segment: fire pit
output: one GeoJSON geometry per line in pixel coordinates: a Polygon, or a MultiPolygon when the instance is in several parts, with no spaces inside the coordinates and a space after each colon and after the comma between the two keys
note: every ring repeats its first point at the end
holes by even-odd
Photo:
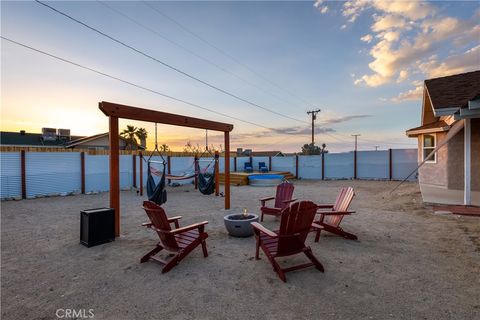
{"type": "Polygon", "coordinates": [[[247,209],[244,209],[244,212],[240,214],[231,214],[224,217],[225,226],[228,232],[231,236],[238,237],[248,237],[253,235],[253,229],[250,223],[253,222],[258,222],[259,218],[258,215],[254,214],[247,213],[247,209]]]}

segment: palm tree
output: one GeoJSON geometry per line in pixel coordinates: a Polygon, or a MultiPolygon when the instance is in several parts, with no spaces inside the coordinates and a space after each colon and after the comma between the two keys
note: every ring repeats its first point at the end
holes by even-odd
{"type": "Polygon", "coordinates": [[[137,128],[131,125],[127,125],[127,128],[123,130],[120,134],[125,140],[126,142],[126,148],[130,147],[131,150],[133,150],[133,147],[138,145],[138,143],[135,137],[135,136],[137,129],[137,128]]]}
{"type": "Polygon", "coordinates": [[[146,141],[148,134],[145,128],[139,128],[135,131],[135,135],[140,141],[140,145],[145,148],[146,148],[146,141]]]}
{"type": "Polygon", "coordinates": [[[168,152],[169,150],[169,149],[168,145],[164,144],[163,143],[160,147],[160,151],[163,152],[168,152]]]}

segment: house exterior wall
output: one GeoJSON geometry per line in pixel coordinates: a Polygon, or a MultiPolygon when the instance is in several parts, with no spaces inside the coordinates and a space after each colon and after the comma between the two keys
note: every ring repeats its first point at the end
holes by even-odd
{"type": "MultiPolygon", "coordinates": [[[[464,129],[449,141],[448,148],[448,161],[447,165],[448,181],[448,189],[459,190],[464,190],[464,129]]],[[[472,164],[471,173],[472,191],[480,191],[480,119],[471,119],[471,160],[472,164]]]]}
{"type": "MultiPolygon", "coordinates": [[[[99,148],[108,149],[109,147],[109,140],[108,136],[103,136],[105,137],[100,137],[96,139],[84,142],[85,143],[80,143],[73,148],[77,148],[82,149],[85,148],[85,149],[92,148],[99,148]]],[[[119,139],[119,148],[120,150],[124,150],[126,145],[125,141],[121,139],[119,139]]]]}
{"type": "MultiPolygon", "coordinates": [[[[448,153],[448,149],[445,145],[445,147],[439,149],[436,156],[436,163],[426,162],[419,170],[419,183],[444,187],[446,188],[448,184],[447,166],[449,154],[448,153]]],[[[419,164],[423,159],[423,135],[420,135],[418,141],[418,148],[419,164]]],[[[436,143],[437,145],[443,141],[446,137],[446,133],[436,133],[436,143]]]]}

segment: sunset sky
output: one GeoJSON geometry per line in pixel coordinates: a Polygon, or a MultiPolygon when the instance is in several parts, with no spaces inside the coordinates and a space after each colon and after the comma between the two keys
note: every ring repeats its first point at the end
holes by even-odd
{"type": "MultiPolygon", "coordinates": [[[[286,117],[266,111],[222,93],[170,69],[95,32],[36,2],[1,2],[1,36],[146,88],[243,120],[247,123],[170,99],[60,61],[1,39],[1,131],[40,132],[42,127],[71,129],[73,135],[89,135],[108,131],[107,119],[98,109],[98,101],[108,101],[219,121],[233,123],[232,146],[265,150],[299,151],[302,144],[310,142],[309,109],[321,108],[316,127],[318,144],[325,143],[330,151],[352,150],[354,134],[359,133],[359,150],[416,147],[416,140],[406,138],[405,129],[420,125],[422,84],[424,79],[480,69],[480,6],[478,1],[395,2],[354,0],[346,2],[111,2],[45,2],[50,6],[142,52],[219,88],[286,117]]],[[[159,125],[160,142],[180,151],[187,141],[203,144],[205,132],[198,130],[159,125]]],[[[132,124],[148,129],[152,144],[153,124],[124,121],[120,125],[132,124]]],[[[209,142],[219,144],[223,140],[212,131],[209,142]]]]}

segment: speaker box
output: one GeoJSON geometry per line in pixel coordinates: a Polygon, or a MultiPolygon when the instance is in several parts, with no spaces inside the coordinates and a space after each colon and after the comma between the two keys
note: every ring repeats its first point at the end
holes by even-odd
{"type": "Polygon", "coordinates": [[[115,210],[112,208],[98,208],[85,210],[80,212],[80,243],[88,247],[90,247],[108,242],[115,241],[115,210]]]}

